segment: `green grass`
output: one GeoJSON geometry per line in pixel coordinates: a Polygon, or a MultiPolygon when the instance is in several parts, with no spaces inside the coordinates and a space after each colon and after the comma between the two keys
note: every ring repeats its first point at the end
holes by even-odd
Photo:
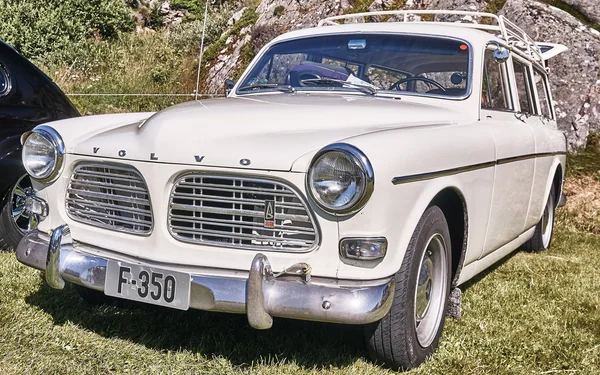
{"type": "MultiPolygon", "coordinates": [[[[360,327],[276,319],[272,330],[256,331],[249,327],[245,316],[194,311],[183,312],[126,302],[121,306],[92,307],[81,301],[70,286],[62,291],[51,290],[43,281],[42,273],[19,264],[12,253],[0,253],[0,374],[42,373],[47,374],[119,374],[134,373],[169,374],[173,373],[232,374],[389,374],[393,372],[375,366],[367,358],[360,327]]],[[[577,230],[580,226],[572,225],[578,218],[563,211],[559,213],[553,249],[543,254],[516,253],[479,278],[463,286],[463,317],[459,320],[448,320],[440,348],[430,360],[411,373],[418,374],[546,374],[555,373],[599,374],[600,369],[600,235],[577,230]]],[[[570,166],[586,165],[570,175],[569,180],[586,177],[600,169],[600,154],[595,147],[569,159],[570,166]]]]}
{"type": "MultiPolygon", "coordinates": [[[[359,327],[332,325],[278,319],[270,331],[257,331],[248,326],[245,316],[192,311],[182,312],[131,303],[120,306],[91,307],[78,299],[72,288],[56,292],[43,283],[41,273],[19,264],[11,253],[1,253],[0,258],[0,349],[0,371],[4,374],[38,373],[53,374],[171,373],[328,374],[384,374],[392,372],[373,365],[366,357],[359,327]]],[[[543,254],[518,253],[479,280],[468,285],[464,291],[463,316],[459,321],[449,320],[439,350],[430,361],[416,370],[414,374],[532,374],[555,370],[577,370],[584,374],[600,373],[600,282],[597,271],[600,267],[600,236],[566,231],[558,227],[553,250],[543,254]]]]}

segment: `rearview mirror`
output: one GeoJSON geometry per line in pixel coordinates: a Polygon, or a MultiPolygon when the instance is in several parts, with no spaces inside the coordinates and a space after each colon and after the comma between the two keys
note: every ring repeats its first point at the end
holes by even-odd
{"type": "Polygon", "coordinates": [[[228,96],[232,90],[235,85],[235,82],[230,79],[226,79],[225,82],[225,95],[228,96]]]}
{"type": "Polygon", "coordinates": [[[505,47],[499,44],[499,43],[495,41],[492,41],[488,42],[487,47],[492,46],[496,47],[493,52],[493,56],[496,62],[499,63],[504,63],[509,59],[510,55],[510,51],[505,47]]]}

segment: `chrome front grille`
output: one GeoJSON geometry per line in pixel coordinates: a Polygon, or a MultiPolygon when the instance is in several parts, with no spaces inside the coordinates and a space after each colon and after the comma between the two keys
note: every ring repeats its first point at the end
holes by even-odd
{"type": "Polygon", "coordinates": [[[176,239],[187,242],[248,249],[291,252],[307,252],[317,247],[319,242],[319,233],[313,216],[306,203],[299,193],[283,181],[259,178],[203,174],[188,174],[178,179],[173,188],[170,199],[168,224],[170,232],[176,239]],[[273,204],[274,212],[274,220],[270,220],[267,204],[273,204]]]}
{"type": "Polygon", "coordinates": [[[108,229],[124,232],[139,234],[147,234],[151,232],[153,224],[152,210],[149,195],[145,181],[139,172],[134,168],[116,165],[92,164],[85,163],[77,166],[74,171],[69,182],[66,198],[66,208],[68,216],[73,220],[108,229]]]}

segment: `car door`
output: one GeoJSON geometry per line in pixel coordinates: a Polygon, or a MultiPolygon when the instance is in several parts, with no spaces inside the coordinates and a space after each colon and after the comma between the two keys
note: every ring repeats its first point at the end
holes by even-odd
{"type": "Polygon", "coordinates": [[[549,87],[548,76],[541,67],[531,67],[529,73],[532,80],[532,87],[537,98],[538,107],[538,113],[529,119],[530,124],[535,135],[537,156],[536,161],[536,170],[532,192],[532,196],[526,225],[529,227],[535,226],[540,219],[540,216],[546,203],[548,182],[554,175],[553,162],[553,157],[565,141],[564,137],[561,133],[557,131],[557,125],[552,105],[552,99],[549,87]]]}
{"type": "Polygon", "coordinates": [[[526,120],[531,112],[532,99],[526,88],[516,85],[512,58],[503,63],[499,63],[494,59],[492,50],[486,50],[484,58],[481,119],[482,126],[486,126],[495,138],[496,148],[496,162],[493,194],[485,243],[480,257],[483,257],[516,239],[525,229],[535,170],[535,140],[534,133],[526,120]]]}

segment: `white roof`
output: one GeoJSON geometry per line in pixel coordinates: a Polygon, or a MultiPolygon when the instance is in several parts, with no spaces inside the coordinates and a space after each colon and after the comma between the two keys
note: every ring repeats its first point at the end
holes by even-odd
{"type": "MultiPolygon", "coordinates": [[[[474,45],[485,45],[492,40],[505,45],[512,50],[535,64],[543,65],[550,55],[544,56],[539,44],[534,41],[525,31],[504,17],[489,13],[465,11],[433,10],[401,10],[397,11],[385,11],[350,14],[325,18],[319,22],[319,27],[291,32],[277,38],[272,42],[304,37],[342,33],[359,33],[363,32],[376,33],[410,33],[443,36],[451,36],[465,40],[474,45]],[[383,17],[393,17],[391,21],[371,22],[383,17]]],[[[555,55],[565,51],[567,47],[555,45],[555,55]]]]}
{"type": "Polygon", "coordinates": [[[382,22],[380,23],[357,23],[337,25],[333,26],[309,28],[290,32],[283,34],[273,40],[273,44],[285,40],[314,36],[344,33],[409,33],[442,36],[449,36],[465,40],[474,45],[481,44],[485,44],[491,40],[503,41],[487,32],[475,29],[458,27],[454,24],[448,23],[442,23],[436,24],[424,22],[401,23],[395,22],[382,22]]]}

